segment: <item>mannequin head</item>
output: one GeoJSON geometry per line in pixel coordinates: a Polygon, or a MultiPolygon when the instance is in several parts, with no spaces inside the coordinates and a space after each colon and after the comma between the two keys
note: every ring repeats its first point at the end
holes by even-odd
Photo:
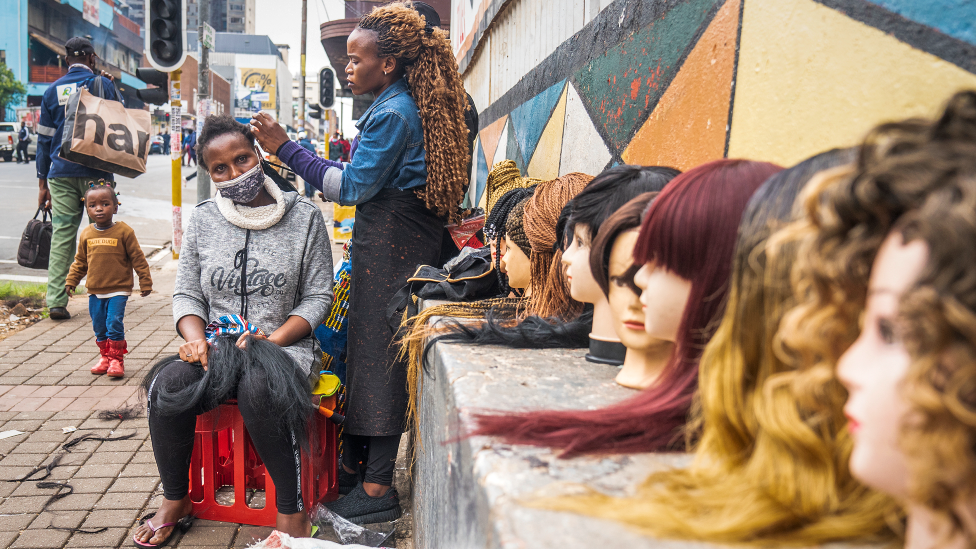
{"type": "Polygon", "coordinates": [[[850,460],[851,473],[867,485],[903,500],[907,495],[909,484],[907,460],[899,442],[901,428],[905,421],[908,405],[900,392],[911,361],[907,346],[903,338],[905,330],[899,313],[899,302],[919,277],[928,257],[928,246],[920,238],[906,243],[902,234],[896,230],[885,239],[874,262],[867,288],[867,298],[860,335],[839,359],[837,374],[849,394],[844,410],[848,420],[848,429],[855,441],[850,460]]]}
{"type": "Polygon", "coordinates": [[[591,243],[608,217],[639,194],[660,191],[666,183],[682,172],[671,167],[619,165],[604,171],[590,182],[570,203],[570,211],[565,230],[567,244],[562,257],[570,283],[570,294],[574,300],[586,303],[596,303],[607,298],[605,294],[592,276],[589,260],[591,243]]]}
{"type": "Polygon", "coordinates": [[[522,177],[514,162],[510,160],[503,160],[495,165],[488,174],[484,196],[486,217],[484,228],[485,237],[491,250],[492,259],[499,282],[500,296],[508,296],[511,291],[502,261],[506,251],[504,241],[506,222],[513,206],[533,192],[527,189],[534,186],[539,180],[522,177]]]}
{"type": "MultiPolygon", "coordinates": [[[[516,289],[528,289],[531,281],[531,272],[529,255],[531,254],[531,245],[524,226],[524,210],[531,196],[526,196],[512,207],[506,221],[506,227],[504,239],[506,250],[501,260],[504,264],[509,286],[516,289]]],[[[515,197],[522,196],[519,192],[515,191],[515,197]]]]}
{"type": "MultiPolygon", "coordinates": [[[[867,136],[851,173],[830,175],[811,185],[804,203],[805,219],[796,232],[802,236],[792,277],[798,304],[786,317],[782,331],[785,348],[799,357],[816,357],[807,374],[828,382],[840,355],[857,340],[859,345],[843,358],[845,382],[860,383],[850,370],[892,358],[878,354],[858,361],[864,346],[881,326],[865,324],[863,334],[858,328],[869,300],[867,275],[872,266],[888,258],[878,252],[887,241],[895,228],[909,243],[922,236],[928,245],[928,265],[897,305],[904,344],[910,356],[904,384],[888,377],[872,381],[896,393],[902,387],[914,411],[900,425],[908,465],[907,484],[890,478],[872,456],[879,455],[890,435],[874,428],[874,418],[861,408],[870,395],[857,386],[849,410],[861,424],[854,438],[858,447],[851,460],[851,470],[866,482],[892,492],[937,513],[949,516],[973,475],[972,438],[954,447],[938,428],[948,416],[929,424],[921,401],[935,409],[961,410],[940,397],[924,401],[918,376],[927,370],[928,384],[947,389],[952,372],[939,366],[950,365],[945,352],[953,342],[952,330],[938,320],[939,313],[958,322],[965,307],[945,308],[948,296],[967,287],[957,282],[970,279],[972,250],[963,231],[941,234],[930,241],[925,230],[909,231],[912,217],[926,217],[934,227],[951,219],[952,208],[944,206],[961,203],[967,231],[972,222],[972,181],[976,171],[976,92],[962,92],[954,96],[936,123],[916,119],[881,125],[867,136]],[[925,295],[944,301],[929,312],[942,311],[920,323],[925,295]],[[931,354],[923,351],[929,344],[937,342],[931,354]],[[881,475],[870,470],[871,462],[881,475]]],[[[808,390],[797,392],[796,401],[814,411],[823,394],[808,390]]],[[[897,398],[891,398],[889,411],[899,413],[897,398]]],[[[878,310],[884,303],[871,296],[871,305],[878,310]]],[[[909,540],[915,511],[909,511],[909,540]]],[[[871,310],[871,320],[885,312],[871,310]]]]}
{"type": "Polygon", "coordinates": [[[627,350],[623,367],[614,380],[619,384],[627,387],[641,389],[651,386],[657,379],[671,355],[673,344],[653,337],[645,329],[645,316],[639,299],[640,290],[634,283],[634,275],[637,269],[634,264],[633,251],[639,232],[641,217],[650,202],[657,193],[652,192],[640,195],[623,206],[603,224],[590,250],[591,274],[608,299],[614,328],[627,350]]]}
{"type": "Polygon", "coordinates": [[[593,178],[583,173],[570,173],[556,179],[539,183],[535,192],[524,207],[524,229],[531,245],[530,264],[530,290],[532,294],[530,313],[545,318],[551,317],[567,320],[577,317],[582,310],[582,304],[572,299],[562,263],[562,252],[558,245],[562,236],[557,234],[557,226],[561,213],[569,201],[576,197],[593,178]]]}
{"type": "Polygon", "coordinates": [[[738,160],[719,160],[683,173],[667,184],[654,201],[643,221],[635,250],[635,260],[642,265],[649,262],[690,282],[688,297],[678,315],[679,334],[672,354],[657,383],[633,398],[600,410],[563,412],[547,411],[505,415],[482,415],[477,417],[480,434],[497,435],[509,442],[564,448],[564,455],[598,452],[618,453],[656,451],[685,447],[682,433],[697,384],[698,358],[710,334],[709,328],[721,312],[725,300],[737,226],[749,198],[766,178],[781,169],[773,164],[738,160]]]}

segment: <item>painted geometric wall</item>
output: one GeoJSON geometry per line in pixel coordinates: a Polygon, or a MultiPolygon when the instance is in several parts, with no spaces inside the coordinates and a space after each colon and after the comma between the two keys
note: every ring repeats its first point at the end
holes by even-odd
{"type": "MultiPolygon", "coordinates": [[[[856,144],[866,131],[880,122],[915,116],[933,116],[954,91],[976,87],[976,2],[939,0],[615,0],[503,94],[480,108],[480,130],[474,150],[468,204],[480,204],[489,167],[505,158],[514,160],[523,174],[547,180],[572,171],[596,174],[613,164],[669,165],[683,170],[725,156],[771,161],[787,166],[826,149],[856,144]]],[[[469,34],[464,65],[465,85],[470,89],[491,89],[490,76],[505,59],[491,59],[492,48],[479,49],[479,42],[469,34]],[[487,62],[493,70],[478,69],[487,62]]],[[[495,31],[532,41],[541,29],[507,29],[490,27],[479,40],[490,43],[495,31]]],[[[512,43],[506,49],[516,51],[525,44],[512,43]]],[[[548,0],[515,0],[522,3],[548,0]]]]}

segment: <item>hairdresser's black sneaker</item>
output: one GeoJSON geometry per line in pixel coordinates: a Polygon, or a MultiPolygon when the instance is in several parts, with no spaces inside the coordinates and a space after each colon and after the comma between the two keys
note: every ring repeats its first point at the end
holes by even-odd
{"type": "Polygon", "coordinates": [[[341,499],[326,504],[327,508],[349,521],[356,524],[368,524],[393,521],[399,518],[402,513],[398,495],[395,489],[391,487],[384,496],[374,497],[368,496],[361,483],[341,499]]]}
{"type": "Polygon", "coordinates": [[[70,319],[70,314],[65,307],[54,307],[49,310],[49,317],[54,320],[65,320],[70,319]]]}
{"type": "Polygon", "coordinates": [[[344,467],[340,464],[338,468],[339,469],[338,478],[338,493],[341,495],[348,495],[362,480],[358,473],[350,473],[346,471],[344,467]]]}

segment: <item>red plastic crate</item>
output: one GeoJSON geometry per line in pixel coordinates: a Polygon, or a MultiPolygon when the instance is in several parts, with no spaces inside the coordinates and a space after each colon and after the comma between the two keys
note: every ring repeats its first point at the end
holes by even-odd
{"type": "MultiPolygon", "coordinates": [[[[252,444],[235,402],[229,402],[208,413],[197,417],[190,471],[190,494],[195,518],[260,526],[274,526],[276,521],[275,488],[272,481],[252,444]],[[246,502],[246,489],[265,490],[265,504],[263,508],[250,508],[246,502]],[[226,486],[233,486],[234,501],[233,505],[222,505],[216,501],[217,490],[226,486]]],[[[317,436],[313,437],[312,456],[302,450],[302,494],[307,510],[316,503],[334,500],[338,497],[337,468],[337,427],[330,421],[316,412],[311,425],[317,436]]]]}

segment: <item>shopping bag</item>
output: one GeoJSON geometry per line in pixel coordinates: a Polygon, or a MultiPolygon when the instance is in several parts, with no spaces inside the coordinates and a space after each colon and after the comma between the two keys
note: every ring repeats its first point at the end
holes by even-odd
{"type": "Polygon", "coordinates": [[[53,227],[52,223],[48,218],[49,211],[45,209],[41,220],[37,220],[37,216],[42,211],[39,207],[33,219],[29,221],[22,235],[17,255],[18,264],[24,267],[36,269],[48,269],[53,227]]]}
{"type": "MultiPolygon", "coordinates": [[[[66,114],[61,147],[59,157],[91,168],[110,172],[132,178],[145,173],[151,135],[150,128],[151,124],[150,113],[144,110],[126,109],[121,102],[102,99],[99,94],[95,96],[83,87],[71,95],[66,105],[66,114]]],[[[101,78],[97,76],[94,81],[99,92],[101,88],[101,78]]]]}

